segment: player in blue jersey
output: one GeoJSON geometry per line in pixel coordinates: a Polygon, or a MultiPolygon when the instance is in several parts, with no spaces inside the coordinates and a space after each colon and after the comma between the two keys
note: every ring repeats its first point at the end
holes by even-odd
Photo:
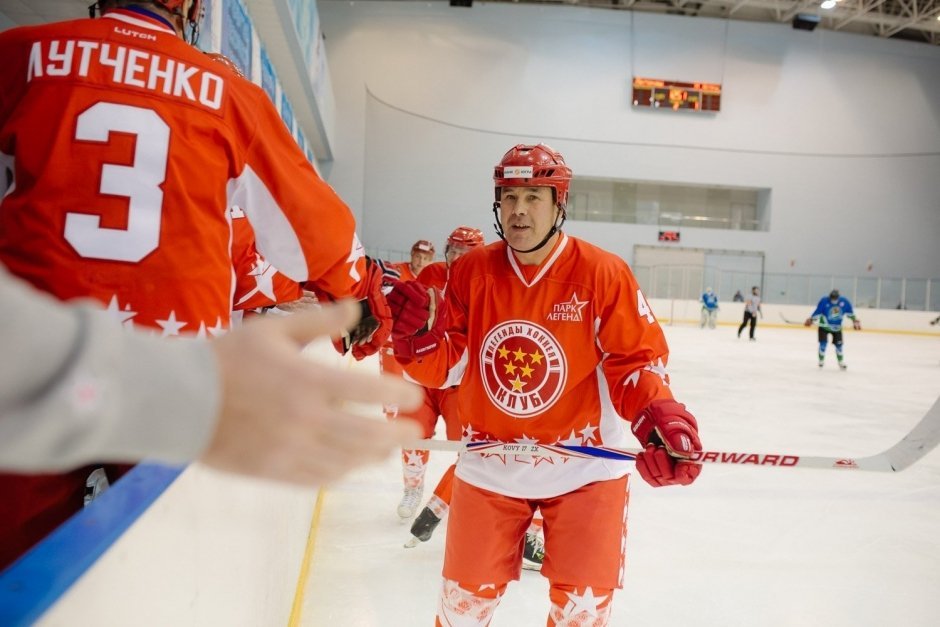
{"type": "Polygon", "coordinates": [[[861,330],[861,324],[854,312],[851,302],[834,289],[827,297],[823,297],[817,305],[815,310],[805,322],[805,326],[810,326],[815,322],[819,323],[818,334],[819,347],[818,356],[818,364],[821,369],[824,364],[825,354],[829,335],[831,334],[836,353],[839,368],[843,370],[847,368],[843,358],[843,346],[842,327],[844,317],[851,318],[854,330],[861,330]]]}
{"type": "Polygon", "coordinates": [[[701,320],[700,327],[704,328],[707,322],[709,328],[714,329],[716,325],[718,312],[718,297],[713,291],[711,287],[707,287],[700,300],[702,304],[701,315],[701,320]]]}

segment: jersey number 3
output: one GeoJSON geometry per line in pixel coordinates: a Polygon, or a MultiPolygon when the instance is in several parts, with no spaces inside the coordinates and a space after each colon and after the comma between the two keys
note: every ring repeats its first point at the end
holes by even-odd
{"type": "Polygon", "coordinates": [[[127,229],[103,228],[98,215],[70,212],[66,214],[64,237],[84,257],[137,263],[159,246],[163,200],[162,185],[166,178],[170,131],[169,127],[157,113],[150,109],[111,103],[98,103],[78,115],[75,140],[108,143],[111,132],[129,133],[136,137],[133,165],[103,164],[99,193],[129,198],[127,229]]]}

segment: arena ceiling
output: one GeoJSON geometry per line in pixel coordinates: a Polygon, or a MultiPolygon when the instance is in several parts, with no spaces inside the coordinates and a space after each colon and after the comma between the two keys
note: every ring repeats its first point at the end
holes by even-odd
{"type": "MultiPolygon", "coordinates": [[[[772,22],[791,23],[797,14],[819,15],[820,20],[818,28],[864,34],[884,38],[902,39],[940,45],[940,0],[839,0],[832,9],[820,9],[820,0],[476,0],[481,3],[490,2],[542,5],[562,5],[588,7],[603,10],[628,10],[678,15],[772,22]]],[[[90,0],[0,0],[0,26],[32,24],[86,16],[90,0]]],[[[453,4],[473,5],[472,0],[436,0],[453,4]]]]}
{"type": "MultiPolygon", "coordinates": [[[[543,5],[568,5],[610,10],[628,10],[678,15],[771,22],[791,23],[799,13],[819,16],[819,28],[865,34],[883,38],[893,38],[924,42],[940,46],[940,0],[839,0],[830,10],[819,7],[822,0],[484,0],[490,2],[543,5]]],[[[459,1],[450,4],[473,4],[459,1]]]]}

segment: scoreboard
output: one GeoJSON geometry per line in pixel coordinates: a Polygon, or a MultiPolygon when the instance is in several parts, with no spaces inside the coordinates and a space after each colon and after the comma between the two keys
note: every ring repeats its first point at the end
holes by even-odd
{"type": "Polygon", "coordinates": [[[709,83],[689,83],[657,79],[634,77],[632,84],[634,107],[646,107],[679,110],[687,110],[716,112],[720,110],[721,92],[721,85],[709,83]]]}
{"type": "Polygon", "coordinates": [[[669,242],[680,242],[680,231],[665,231],[659,230],[658,241],[669,242]]]}

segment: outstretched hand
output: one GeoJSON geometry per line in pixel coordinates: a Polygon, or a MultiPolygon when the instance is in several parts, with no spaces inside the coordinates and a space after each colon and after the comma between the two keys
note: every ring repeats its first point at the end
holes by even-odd
{"type": "Polygon", "coordinates": [[[294,483],[312,485],[330,482],[360,466],[380,461],[406,441],[421,436],[409,420],[389,423],[356,415],[344,407],[348,402],[395,404],[407,410],[422,402],[419,388],[397,379],[361,374],[321,365],[302,356],[301,348],[320,336],[334,335],[356,323],[360,308],[353,302],[345,301],[288,316],[257,319],[210,343],[218,360],[222,384],[221,408],[215,433],[200,460],[217,469],[294,483]]]}

